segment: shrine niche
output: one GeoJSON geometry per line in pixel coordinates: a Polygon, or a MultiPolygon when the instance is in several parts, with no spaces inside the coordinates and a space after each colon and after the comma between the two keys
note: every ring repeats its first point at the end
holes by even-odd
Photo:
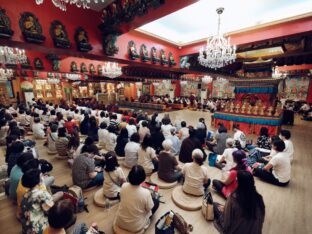
{"type": "Polygon", "coordinates": [[[160,60],[158,56],[157,55],[157,49],[154,47],[151,48],[151,53],[150,54],[152,63],[154,63],[155,64],[160,62],[160,60]]]}
{"type": "Polygon", "coordinates": [[[54,43],[55,47],[62,48],[66,48],[64,49],[70,48],[71,44],[68,38],[68,35],[65,27],[60,21],[56,20],[55,20],[51,23],[50,30],[50,34],[54,43]]]}
{"type": "Polygon", "coordinates": [[[0,38],[2,38],[7,39],[12,37],[15,31],[11,30],[11,23],[10,19],[6,14],[6,10],[0,7],[0,38]]]}
{"type": "Polygon", "coordinates": [[[103,69],[102,65],[98,65],[97,68],[97,72],[99,76],[103,76],[103,69]]]}
{"type": "Polygon", "coordinates": [[[85,63],[81,63],[80,68],[80,72],[83,73],[87,73],[88,72],[87,67],[85,63]]]}
{"type": "Polygon", "coordinates": [[[25,40],[28,42],[33,43],[40,44],[44,42],[46,38],[43,36],[42,32],[42,28],[37,17],[32,13],[28,12],[25,12],[21,14],[21,17],[19,21],[19,25],[25,40]]]}
{"type": "Polygon", "coordinates": [[[109,34],[105,36],[103,36],[102,45],[103,43],[103,49],[104,53],[108,56],[113,56],[118,53],[119,49],[117,45],[116,47],[116,43],[118,35],[119,34],[109,34]]]}
{"type": "Polygon", "coordinates": [[[58,55],[53,54],[49,54],[45,57],[52,62],[52,70],[55,71],[60,71],[60,65],[61,67],[60,61],[60,57],[56,56],[58,55]]]}
{"type": "Polygon", "coordinates": [[[77,46],[77,50],[78,50],[82,52],[87,52],[92,50],[94,48],[90,45],[89,40],[89,38],[87,32],[81,27],[80,27],[76,29],[74,38],[77,46]]]}
{"type": "Polygon", "coordinates": [[[162,65],[164,65],[168,64],[168,58],[167,60],[165,52],[162,48],[160,51],[160,60],[162,65]]]}
{"type": "Polygon", "coordinates": [[[168,56],[169,66],[175,66],[176,64],[175,60],[174,59],[173,53],[171,52],[169,52],[168,56]]]}
{"type": "Polygon", "coordinates": [[[94,75],[96,73],[95,66],[92,64],[90,64],[89,67],[89,71],[91,75],[94,75]]]}
{"type": "Polygon", "coordinates": [[[72,61],[70,67],[70,71],[73,72],[78,72],[79,70],[77,66],[77,63],[74,61],[72,61]]]}
{"type": "Polygon", "coordinates": [[[30,63],[30,61],[28,57],[27,57],[26,61],[23,63],[21,63],[21,68],[26,69],[31,69],[32,67],[30,63]]]}
{"type": "Polygon", "coordinates": [[[144,62],[146,62],[150,60],[150,57],[149,57],[147,48],[145,44],[143,44],[140,46],[140,50],[141,60],[144,62]]]}
{"type": "Polygon", "coordinates": [[[136,47],[136,43],[135,45],[134,40],[133,42],[132,40],[128,42],[128,54],[130,59],[135,60],[138,58],[139,58],[139,54],[137,52],[136,47]]]}
{"type": "Polygon", "coordinates": [[[35,69],[39,70],[43,70],[44,68],[43,61],[39,58],[35,58],[33,64],[34,62],[34,65],[35,69]]]}

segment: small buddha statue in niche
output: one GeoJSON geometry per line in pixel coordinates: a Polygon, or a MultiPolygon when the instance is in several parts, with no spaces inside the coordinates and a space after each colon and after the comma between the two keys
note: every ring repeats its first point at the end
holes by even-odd
{"type": "Polygon", "coordinates": [[[276,107],[274,116],[277,117],[279,117],[281,115],[282,109],[281,103],[278,103],[276,107]]]}
{"type": "Polygon", "coordinates": [[[233,113],[234,111],[234,107],[235,107],[233,102],[231,102],[230,107],[230,112],[233,113]]]}
{"type": "Polygon", "coordinates": [[[259,115],[263,115],[261,116],[265,115],[265,111],[266,107],[263,105],[261,105],[259,109],[259,115]]]}
{"type": "Polygon", "coordinates": [[[273,108],[273,107],[271,104],[268,109],[267,115],[270,116],[272,116],[273,108]]]}
{"type": "Polygon", "coordinates": [[[247,114],[251,114],[252,112],[252,107],[250,103],[249,102],[247,109],[247,114]]]}
{"type": "Polygon", "coordinates": [[[227,112],[230,110],[230,102],[227,101],[225,105],[224,111],[227,112]]]}
{"type": "Polygon", "coordinates": [[[238,102],[235,107],[235,113],[240,113],[241,109],[240,111],[240,104],[238,102]]]}
{"type": "Polygon", "coordinates": [[[259,108],[258,104],[256,104],[253,109],[253,113],[254,115],[258,115],[258,112],[259,108]]]}
{"type": "Polygon", "coordinates": [[[246,102],[244,101],[242,106],[241,109],[241,113],[246,113],[246,102]]]}

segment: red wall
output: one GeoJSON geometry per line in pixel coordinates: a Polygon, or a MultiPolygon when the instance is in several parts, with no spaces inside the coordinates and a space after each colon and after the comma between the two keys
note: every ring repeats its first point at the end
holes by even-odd
{"type": "MultiPolygon", "coordinates": [[[[5,9],[11,21],[12,28],[15,32],[12,38],[13,41],[24,41],[19,25],[20,14],[26,11],[34,13],[38,18],[43,30],[43,33],[46,39],[43,45],[49,48],[54,48],[54,45],[49,33],[50,25],[52,21],[56,19],[61,21],[65,25],[71,45],[69,50],[76,51],[76,45],[74,41],[74,34],[77,27],[82,26],[88,33],[90,43],[93,47],[93,50],[89,52],[96,55],[104,55],[102,49],[102,42],[101,33],[97,26],[101,23],[100,18],[100,13],[90,10],[82,10],[74,6],[68,6],[67,12],[64,12],[55,7],[50,0],[46,0],[42,5],[36,5],[35,0],[28,1],[26,5],[24,0],[6,1],[2,0],[1,7],[5,9]]],[[[138,52],[139,52],[139,48],[142,43],[146,44],[149,51],[152,46],[154,46],[159,50],[164,49],[166,53],[172,52],[178,65],[179,57],[177,47],[164,42],[144,35],[136,32],[129,32],[119,37],[116,44],[119,48],[119,53],[113,57],[129,60],[127,50],[128,41],[132,40],[136,43],[138,52]]]]}

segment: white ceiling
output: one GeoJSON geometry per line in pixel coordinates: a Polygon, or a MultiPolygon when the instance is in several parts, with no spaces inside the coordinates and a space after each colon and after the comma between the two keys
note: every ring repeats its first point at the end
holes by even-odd
{"type": "Polygon", "coordinates": [[[219,6],[226,8],[221,17],[221,32],[226,33],[257,25],[274,21],[306,13],[312,12],[312,0],[200,0],[200,1],[164,17],[140,27],[138,30],[159,36],[160,37],[180,45],[189,43],[216,34],[217,30],[217,21],[218,17],[216,11],[219,6]]]}

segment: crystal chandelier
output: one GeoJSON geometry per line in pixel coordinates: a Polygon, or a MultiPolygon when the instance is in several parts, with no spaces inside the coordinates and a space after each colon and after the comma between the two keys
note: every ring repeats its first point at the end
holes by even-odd
{"type": "Polygon", "coordinates": [[[274,68],[273,66],[272,71],[272,78],[277,79],[286,77],[287,75],[280,72],[277,66],[274,68]]]}
{"type": "Polygon", "coordinates": [[[11,69],[6,69],[0,68],[0,82],[5,82],[9,79],[13,77],[13,70],[11,69]]]}
{"type": "Polygon", "coordinates": [[[14,48],[6,46],[0,46],[0,63],[5,64],[20,64],[27,63],[27,57],[24,49],[14,48]]]}
{"type": "Polygon", "coordinates": [[[119,67],[118,63],[112,62],[107,62],[103,67],[103,75],[112,79],[113,79],[122,75],[122,72],[121,67],[119,67]]]}
{"type": "Polygon", "coordinates": [[[210,76],[204,76],[202,79],[202,83],[205,84],[211,83],[213,80],[214,79],[210,76]]]}
{"type": "Polygon", "coordinates": [[[217,35],[209,37],[207,40],[207,44],[205,48],[204,47],[200,49],[199,54],[198,60],[200,64],[200,65],[214,69],[217,69],[229,64],[235,61],[236,57],[236,47],[230,45],[230,38],[226,38],[222,35],[220,33],[220,16],[223,12],[225,8],[219,8],[217,9],[218,17],[218,31],[217,35]]]}
{"type": "MultiPolygon", "coordinates": [[[[104,0],[51,0],[54,5],[63,11],[66,11],[67,9],[67,4],[74,5],[75,5],[79,8],[88,9],[90,9],[90,3],[92,2],[96,4],[100,3],[104,3],[106,1],[104,0]]],[[[43,0],[36,0],[36,4],[39,5],[40,5],[45,1],[43,0]]]]}

